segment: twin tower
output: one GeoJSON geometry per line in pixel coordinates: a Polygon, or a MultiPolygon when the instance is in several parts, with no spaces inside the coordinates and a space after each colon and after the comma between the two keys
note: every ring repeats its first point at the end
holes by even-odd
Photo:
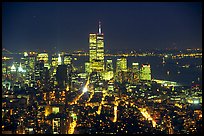
{"type": "Polygon", "coordinates": [[[100,72],[104,71],[104,66],[105,68],[104,63],[104,35],[101,30],[101,22],[99,22],[98,33],[93,33],[89,34],[89,71],[88,71],[89,73],[94,72],[100,72]]]}

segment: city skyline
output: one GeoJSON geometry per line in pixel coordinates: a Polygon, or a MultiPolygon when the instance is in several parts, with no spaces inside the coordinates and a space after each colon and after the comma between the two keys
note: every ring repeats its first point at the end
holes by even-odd
{"type": "Polygon", "coordinates": [[[94,33],[97,29],[97,23],[101,20],[102,30],[105,33],[104,44],[105,49],[133,49],[176,48],[201,48],[202,42],[202,12],[201,3],[181,3],[170,3],[166,2],[154,3],[151,2],[147,3],[103,3],[100,2],[96,3],[61,3],[56,2],[54,3],[49,2],[47,3],[7,3],[3,2],[2,35],[2,47],[12,51],[34,50],[35,49],[51,51],[56,49],[59,51],[64,50],[68,50],[72,51],[80,49],[88,50],[89,41],[88,41],[89,33],[94,33]]]}
{"type": "MultiPolygon", "coordinates": [[[[182,31],[175,35],[175,28],[164,29],[159,27],[157,32],[153,32],[152,28],[157,29],[141,22],[141,28],[145,33],[141,34],[134,30],[140,26],[132,26],[135,22],[128,22],[126,19],[111,27],[114,22],[114,18],[107,23],[106,17],[99,21],[90,19],[90,23],[79,22],[71,26],[69,33],[67,26],[75,22],[79,16],[75,16],[72,23],[66,25],[62,25],[64,20],[62,18],[60,3],[48,4],[43,10],[40,23],[30,24],[24,19],[31,14],[27,12],[28,3],[21,3],[21,10],[17,14],[21,12],[25,15],[22,19],[17,19],[12,23],[24,23],[13,25],[3,23],[3,45],[8,45],[2,47],[2,134],[159,134],[202,134],[202,49],[185,46],[176,46],[181,44],[175,41],[172,45],[165,49],[160,46],[153,46],[157,41],[162,42],[166,42],[173,38],[184,39],[187,43],[196,39],[183,38],[192,34],[179,36],[182,32],[184,34],[192,28],[185,30],[180,29],[176,32],[182,31]],[[144,43],[142,50],[135,49],[127,50],[129,48],[135,48],[131,44],[137,43],[140,38],[140,43],[144,43]],[[84,43],[85,47],[77,46],[63,46],[66,44],[77,44],[84,43]],[[53,12],[45,15],[52,4],[53,12]],[[16,45],[11,47],[5,39],[10,41],[16,45]],[[126,21],[129,25],[125,28],[118,27],[118,25],[124,26],[126,21]],[[56,46],[52,46],[48,41],[57,42],[56,46]],[[144,35],[149,36],[150,28],[152,36],[145,38],[144,35]],[[5,29],[12,35],[10,36],[5,33],[5,29]],[[154,34],[160,31],[163,36],[154,34]],[[113,44],[118,45],[115,51],[113,44]],[[52,23],[53,15],[56,19],[52,23]],[[56,9],[59,13],[54,15],[56,9]],[[26,44],[36,46],[23,46],[26,44]],[[139,39],[130,40],[135,37],[139,39]],[[92,27],[88,27],[91,23],[92,27]],[[10,30],[13,26],[14,30],[10,30]],[[131,31],[128,29],[132,27],[131,31]],[[182,47],[186,49],[179,49],[182,47]]],[[[37,21],[41,14],[37,15],[33,12],[32,19],[37,21]]],[[[31,2],[30,6],[34,5],[40,8],[43,3],[35,5],[31,2]]],[[[95,3],[87,3],[96,9],[95,3]]],[[[146,4],[142,3],[146,6],[148,5],[151,7],[153,3],[146,4]]],[[[17,15],[9,16],[10,20],[17,15]]],[[[64,6],[64,10],[68,7],[66,3],[64,6]]],[[[176,19],[177,23],[182,20],[176,19]]],[[[116,8],[111,10],[116,12],[116,8]]],[[[199,39],[199,35],[194,36],[199,39]]],[[[86,3],[80,3],[81,6],[86,3]]],[[[72,6],[76,4],[71,3],[72,6]]]]}

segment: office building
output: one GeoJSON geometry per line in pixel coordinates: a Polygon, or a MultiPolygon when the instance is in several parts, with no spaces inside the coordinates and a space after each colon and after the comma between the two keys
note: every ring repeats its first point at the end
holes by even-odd
{"type": "Polygon", "coordinates": [[[26,81],[25,81],[28,86],[31,86],[32,82],[36,81],[35,80],[35,69],[36,61],[37,53],[35,52],[24,52],[24,56],[22,60],[23,62],[26,73],[26,81]]]}
{"type": "Polygon", "coordinates": [[[43,61],[44,63],[44,67],[47,67],[49,69],[50,68],[48,60],[48,53],[39,53],[37,56],[37,61],[43,61]]]}
{"type": "Polygon", "coordinates": [[[131,79],[132,83],[134,83],[139,81],[140,70],[139,69],[139,63],[137,63],[133,62],[132,65],[132,77],[131,75],[132,81],[131,79]]]}
{"type": "Polygon", "coordinates": [[[90,62],[85,62],[85,73],[90,73],[90,62]]]}
{"type": "Polygon", "coordinates": [[[90,72],[99,72],[104,71],[104,36],[102,32],[101,34],[101,25],[99,21],[99,31],[96,35],[96,33],[93,33],[89,34],[89,56],[90,68],[90,72]]]}
{"type": "Polygon", "coordinates": [[[72,55],[66,54],[64,56],[64,64],[67,65],[71,65],[72,63],[72,55]]]}
{"type": "Polygon", "coordinates": [[[106,68],[104,72],[103,73],[103,79],[105,80],[109,80],[113,78],[114,76],[113,68],[113,64],[111,59],[108,59],[106,62],[106,68]]]}
{"type": "Polygon", "coordinates": [[[127,72],[127,59],[124,57],[120,58],[118,58],[116,64],[116,73],[121,72],[122,71],[127,72]]]}
{"type": "Polygon", "coordinates": [[[62,63],[62,59],[59,53],[58,56],[58,65],[61,65],[62,63]]]}
{"type": "Polygon", "coordinates": [[[68,78],[67,67],[67,65],[59,65],[57,68],[56,75],[56,79],[58,84],[60,88],[65,88],[68,78]]]}
{"type": "Polygon", "coordinates": [[[142,64],[140,75],[140,80],[148,80],[146,81],[151,80],[151,71],[150,64],[142,64]]]}

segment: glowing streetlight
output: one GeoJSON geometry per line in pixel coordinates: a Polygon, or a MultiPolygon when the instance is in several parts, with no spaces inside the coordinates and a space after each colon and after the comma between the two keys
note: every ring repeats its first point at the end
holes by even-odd
{"type": "Polygon", "coordinates": [[[84,87],[83,90],[84,93],[88,91],[88,88],[86,87],[84,87]]]}

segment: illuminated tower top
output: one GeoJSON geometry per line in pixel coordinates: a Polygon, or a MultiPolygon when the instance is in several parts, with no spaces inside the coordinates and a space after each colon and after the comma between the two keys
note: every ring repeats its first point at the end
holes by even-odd
{"type": "Polygon", "coordinates": [[[58,65],[61,65],[62,61],[60,54],[58,54],[58,65]]]}
{"type": "Polygon", "coordinates": [[[99,20],[99,34],[101,34],[101,22],[99,20]]]}

